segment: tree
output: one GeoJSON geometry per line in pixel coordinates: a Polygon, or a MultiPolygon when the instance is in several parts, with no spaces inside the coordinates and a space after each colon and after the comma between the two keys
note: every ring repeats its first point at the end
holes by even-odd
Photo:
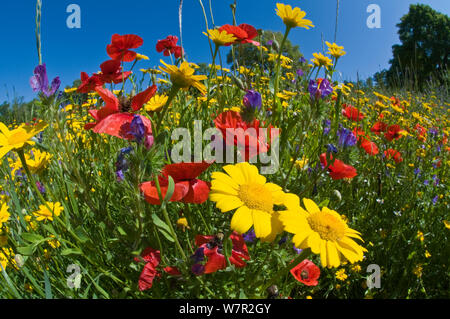
{"type": "Polygon", "coordinates": [[[421,89],[426,82],[432,78],[437,79],[442,82],[445,79],[448,65],[450,60],[450,18],[446,15],[433,10],[430,6],[422,4],[411,5],[408,13],[401,18],[401,22],[397,24],[399,37],[402,44],[393,45],[393,58],[390,62],[391,66],[386,75],[388,84],[405,84],[400,81],[411,80],[421,89]]]}
{"type": "MultiPolygon", "coordinates": [[[[266,58],[268,53],[263,52],[263,59],[261,59],[261,53],[259,48],[250,44],[243,45],[235,46],[235,57],[239,66],[250,68],[255,64],[262,66],[264,69],[268,69],[269,66],[266,58]]],[[[268,30],[259,30],[259,36],[254,39],[267,47],[271,47],[270,43],[274,43],[271,45],[277,50],[272,50],[272,54],[278,52],[278,48],[282,41],[284,35],[279,32],[275,32],[268,30]]],[[[298,45],[293,45],[288,38],[286,39],[282,54],[292,59],[294,67],[298,64],[299,59],[303,56],[300,51],[298,45]]],[[[227,55],[227,63],[231,64],[232,70],[235,66],[234,60],[231,49],[227,55]]]]}

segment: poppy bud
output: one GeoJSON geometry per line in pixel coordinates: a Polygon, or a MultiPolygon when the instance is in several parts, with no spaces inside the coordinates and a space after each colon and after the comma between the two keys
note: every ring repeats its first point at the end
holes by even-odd
{"type": "Polygon", "coordinates": [[[231,76],[233,81],[240,89],[244,91],[246,90],[244,85],[241,79],[238,78],[233,75],[231,76]]]}
{"type": "Polygon", "coordinates": [[[336,200],[337,199],[339,201],[343,200],[342,199],[341,193],[337,190],[335,190],[334,189],[333,194],[336,200]]]}

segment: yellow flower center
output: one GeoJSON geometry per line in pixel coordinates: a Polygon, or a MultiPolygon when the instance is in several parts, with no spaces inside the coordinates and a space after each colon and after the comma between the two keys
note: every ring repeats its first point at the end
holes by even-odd
{"type": "Polygon", "coordinates": [[[255,209],[263,211],[272,213],[273,207],[273,202],[272,195],[271,191],[267,189],[264,185],[253,183],[249,184],[245,184],[240,186],[239,191],[239,198],[244,202],[247,207],[251,209],[255,209]]]}
{"type": "Polygon", "coordinates": [[[323,240],[338,241],[345,236],[346,227],[345,223],[329,213],[321,211],[309,215],[307,219],[310,226],[312,230],[319,234],[323,240]]]}

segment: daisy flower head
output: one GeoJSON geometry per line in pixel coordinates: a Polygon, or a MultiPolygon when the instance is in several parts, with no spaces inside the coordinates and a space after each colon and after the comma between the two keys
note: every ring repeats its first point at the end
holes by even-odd
{"type": "Polygon", "coordinates": [[[346,54],[346,51],[342,50],[345,48],[343,46],[339,46],[335,43],[332,43],[332,44],[327,41],[326,40],[326,44],[328,47],[328,51],[327,53],[336,58],[336,59],[346,54]]]}
{"type": "Polygon", "coordinates": [[[186,90],[190,87],[193,86],[199,90],[203,95],[206,93],[206,86],[199,81],[204,80],[208,77],[204,75],[194,75],[195,69],[186,61],[182,62],[180,68],[175,65],[169,65],[164,62],[165,61],[159,60],[166,67],[158,67],[163,71],[169,74],[172,84],[186,90]]]}
{"type": "Polygon", "coordinates": [[[226,45],[226,44],[235,42],[237,39],[234,35],[229,33],[225,30],[221,31],[217,29],[210,29],[209,28],[208,33],[203,32],[204,35],[208,36],[208,38],[212,40],[217,46],[221,46],[226,45]]]}
{"type": "Polygon", "coordinates": [[[303,249],[310,248],[313,253],[320,254],[321,264],[324,267],[337,267],[346,262],[354,263],[363,259],[363,253],[367,250],[355,242],[353,238],[361,240],[360,233],[348,227],[346,223],[338,213],[326,207],[320,208],[310,199],[304,198],[303,202],[305,209],[300,206],[300,200],[298,196],[293,194],[285,194],[288,210],[281,212],[279,218],[283,225],[285,231],[295,235],[292,240],[296,247],[303,249]]]}
{"type": "Polygon", "coordinates": [[[276,12],[279,17],[283,20],[283,22],[288,28],[301,27],[308,29],[314,26],[310,20],[304,19],[306,12],[297,7],[292,8],[290,5],[286,5],[281,3],[276,4],[277,7],[276,12]]]}
{"type": "Polygon", "coordinates": [[[277,234],[282,233],[282,225],[279,220],[279,212],[274,210],[274,205],[282,205],[285,193],[283,192],[281,187],[275,184],[266,182],[266,178],[259,174],[257,167],[246,162],[242,162],[234,165],[227,165],[222,168],[227,173],[217,172],[212,173],[211,191],[209,197],[211,201],[216,202],[216,207],[225,213],[236,209],[231,220],[231,228],[241,234],[246,233],[253,225],[256,237],[264,241],[270,242],[274,240],[277,234]]]}
{"type": "Polygon", "coordinates": [[[315,66],[319,66],[319,67],[323,66],[327,68],[330,66],[333,66],[332,60],[326,56],[325,56],[321,53],[313,53],[314,58],[310,61],[313,62],[315,66]]]}
{"type": "Polygon", "coordinates": [[[46,123],[42,121],[33,126],[22,125],[19,127],[10,131],[4,123],[0,122],[0,159],[10,151],[13,150],[17,150],[22,148],[26,145],[34,145],[34,141],[30,141],[35,135],[42,131],[47,127],[46,123]]]}

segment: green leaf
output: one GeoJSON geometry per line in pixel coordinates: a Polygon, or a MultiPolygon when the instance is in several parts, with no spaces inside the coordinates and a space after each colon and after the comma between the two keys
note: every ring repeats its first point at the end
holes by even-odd
{"type": "Polygon", "coordinates": [[[38,234],[28,233],[22,233],[21,235],[23,239],[31,243],[38,243],[44,240],[44,239],[45,238],[38,234]]]}
{"type": "Polygon", "coordinates": [[[159,228],[163,229],[169,233],[170,233],[170,227],[155,214],[157,213],[153,213],[152,215],[152,219],[155,225],[159,228]]]}
{"type": "Polygon", "coordinates": [[[88,236],[85,231],[80,224],[74,231],[75,233],[78,237],[82,243],[88,242],[90,238],[88,236]]]}
{"type": "Polygon", "coordinates": [[[44,275],[45,293],[46,299],[53,299],[53,297],[51,289],[51,285],[49,279],[48,274],[45,268],[44,271],[44,275]]]}
{"type": "Polygon", "coordinates": [[[29,245],[31,246],[17,247],[17,252],[18,252],[23,255],[27,256],[31,256],[33,254],[36,247],[35,245],[29,245]]]}
{"type": "Polygon", "coordinates": [[[171,176],[168,176],[168,186],[167,191],[165,197],[163,201],[166,202],[167,202],[172,198],[174,191],[175,184],[174,181],[171,176]]]}
{"type": "Polygon", "coordinates": [[[330,201],[329,199],[326,199],[324,200],[318,205],[320,208],[325,207],[327,207],[330,201]]]}
{"type": "Polygon", "coordinates": [[[120,235],[125,236],[127,235],[125,231],[124,231],[122,227],[118,226],[117,228],[117,232],[118,231],[120,235]]]}
{"type": "Polygon", "coordinates": [[[62,250],[60,254],[64,256],[71,255],[80,255],[84,253],[78,248],[68,248],[63,250],[62,250]]]}

